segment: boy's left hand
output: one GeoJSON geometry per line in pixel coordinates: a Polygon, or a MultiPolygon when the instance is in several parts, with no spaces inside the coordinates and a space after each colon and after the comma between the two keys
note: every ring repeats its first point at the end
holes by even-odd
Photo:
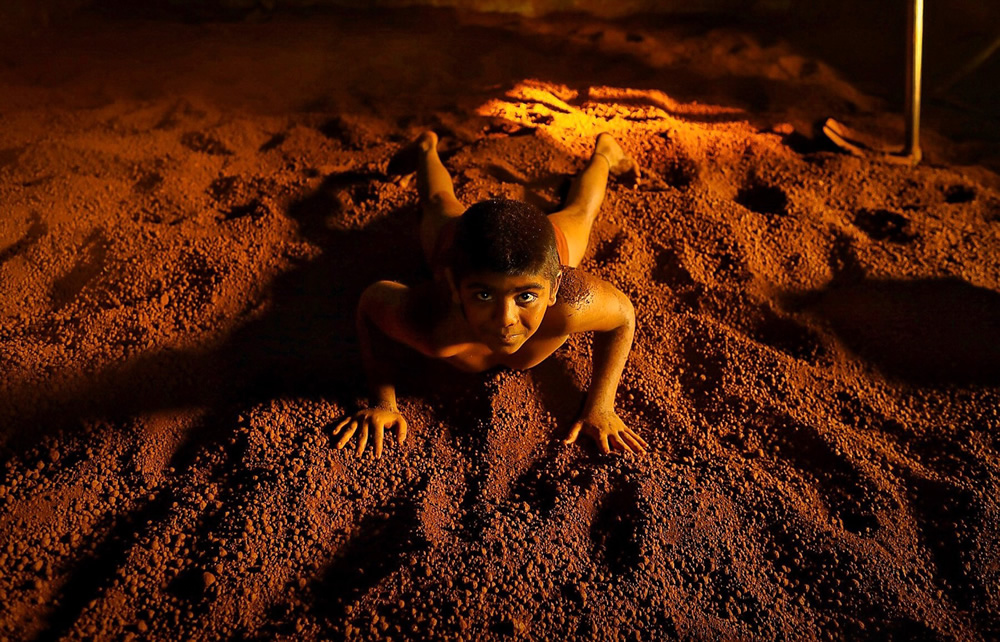
{"type": "Polygon", "coordinates": [[[575,442],[580,433],[584,432],[596,442],[603,453],[609,453],[613,451],[633,453],[644,453],[648,447],[647,443],[633,431],[625,425],[613,410],[586,412],[576,421],[564,443],[571,444],[575,442]]]}
{"type": "Polygon", "coordinates": [[[363,409],[342,419],[333,430],[333,436],[341,436],[335,447],[341,450],[357,432],[358,442],[356,453],[360,456],[364,451],[370,435],[374,441],[374,455],[376,459],[380,458],[383,450],[384,432],[395,427],[397,431],[397,440],[401,446],[405,440],[407,432],[407,422],[397,409],[381,406],[363,409]]]}

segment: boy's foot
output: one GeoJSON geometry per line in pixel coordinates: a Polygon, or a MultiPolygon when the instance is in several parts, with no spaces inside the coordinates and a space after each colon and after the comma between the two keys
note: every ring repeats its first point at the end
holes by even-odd
{"type": "Polygon", "coordinates": [[[436,149],[439,140],[437,134],[430,130],[428,130],[420,134],[415,143],[422,152],[426,153],[436,149]]]}
{"type": "Polygon", "coordinates": [[[438,142],[438,136],[432,131],[428,130],[420,134],[413,142],[406,145],[394,154],[388,163],[387,173],[391,175],[401,175],[415,172],[421,155],[436,149],[438,142]]]}
{"type": "Polygon", "coordinates": [[[608,162],[610,174],[620,182],[630,185],[637,185],[640,179],[640,173],[638,165],[623,150],[613,136],[605,132],[598,135],[595,145],[594,156],[600,155],[608,162]]]}

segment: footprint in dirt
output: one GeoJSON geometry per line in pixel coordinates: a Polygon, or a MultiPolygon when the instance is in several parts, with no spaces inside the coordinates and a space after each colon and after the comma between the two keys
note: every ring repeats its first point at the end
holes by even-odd
{"type": "Polygon", "coordinates": [[[392,498],[383,506],[367,515],[354,531],[354,536],[342,546],[322,577],[316,580],[313,593],[317,596],[317,606],[326,618],[335,622],[347,612],[348,606],[363,596],[404,565],[406,559],[426,549],[429,543],[420,535],[420,523],[416,505],[410,500],[426,490],[427,480],[421,479],[392,498]]]}
{"type": "Polygon", "coordinates": [[[738,283],[752,280],[753,274],[745,259],[745,253],[738,243],[727,241],[718,241],[710,251],[708,258],[715,264],[713,272],[718,281],[738,283]]]}
{"type": "Polygon", "coordinates": [[[761,611],[762,605],[750,587],[724,568],[712,570],[715,566],[710,566],[704,576],[707,580],[703,586],[702,592],[716,596],[710,604],[710,608],[714,611],[716,616],[723,619],[737,619],[752,627],[757,627],[762,622],[761,611]]]}
{"type": "Polygon", "coordinates": [[[185,134],[181,136],[180,141],[183,146],[193,151],[210,155],[220,156],[233,155],[233,151],[229,149],[221,142],[216,138],[203,132],[193,131],[185,134]]]}
{"type": "Polygon", "coordinates": [[[971,531],[970,523],[982,523],[984,512],[971,492],[955,485],[912,475],[907,482],[914,512],[939,574],[946,584],[956,602],[964,604],[988,604],[989,598],[973,573],[963,572],[976,554],[976,533],[971,531]]]}
{"type": "Polygon", "coordinates": [[[208,195],[218,203],[223,203],[232,200],[244,188],[244,184],[240,176],[222,176],[212,181],[207,191],[208,195]]]}
{"type": "Polygon", "coordinates": [[[341,213],[353,206],[359,205],[376,197],[377,193],[375,182],[383,178],[379,173],[356,170],[350,170],[343,172],[330,174],[324,178],[321,185],[311,194],[291,205],[288,210],[290,217],[298,223],[302,232],[309,238],[320,239],[328,237],[331,233],[330,217],[341,213]]]}
{"type": "Polygon", "coordinates": [[[910,221],[900,214],[884,209],[861,209],[855,214],[854,224],[873,240],[880,241],[887,241],[900,244],[911,242],[917,238],[910,228],[910,221]]]}
{"type": "Polygon", "coordinates": [[[498,119],[491,123],[484,128],[483,134],[488,136],[495,135],[513,137],[523,136],[535,134],[536,128],[526,126],[503,119],[498,119]]]}
{"type": "Polygon", "coordinates": [[[881,513],[889,517],[896,505],[891,497],[885,496],[874,481],[867,478],[842,455],[837,453],[813,428],[800,423],[781,411],[773,410],[762,415],[760,429],[766,442],[765,450],[777,452],[777,457],[787,460],[797,473],[814,479],[816,489],[831,515],[835,516],[844,529],[856,535],[869,536],[874,535],[881,525],[876,514],[881,513]]]}
{"type": "Polygon", "coordinates": [[[270,209],[258,199],[255,198],[227,209],[223,213],[223,218],[228,221],[249,216],[252,219],[262,218],[270,213],[270,209]]]}
{"type": "Polygon", "coordinates": [[[626,236],[624,232],[619,231],[613,238],[602,242],[597,247],[594,254],[594,261],[599,264],[603,265],[616,260],[622,257],[622,249],[626,236]]]}
{"type": "Polygon", "coordinates": [[[48,232],[48,228],[47,224],[43,222],[37,212],[32,212],[30,219],[30,225],[22,237],[9,246],[0,251],[0,267],[11,259],[24,253],[48,232]]]}
{"type": "Polygon", "coordinates": [[[203,119],[207,116],[206,112],[196,107],[186,100],[180,98],[166,110],[160,120],[155,124],[153,128],[159,130],[168,130],[176,128],[183,121],[195,121],[203,119]]]}
{"type": "Polygon", "coordinates": [[[737,203],[750,210],[760,214],[775,216],[782,216],[787,215],[788,199],[784,190],[778,187],[760,183],[751,183],[738,191],[735,199],[737,203]]]}
{"type": "MultiPolygon", "coordinates": [[[[570,485],[569,476],[560,474],[555,464],[560,452],[566,451],[557,445],[555,449],[549,448],[543,457],[533,462],[531,466],[514,481],[508,500],[527,503],[536,512],[544,517],[549,516],[555,510],[559,497],[565,494],[566,490],[570,485]]],[[[577,472],[574,482],[582,476],[577,472]]]]}
{"type": "MultiPolygon", "coordinates": [[[[862,580],[864,574],[865,561],[859,561],[855,555],[828,539],[826,534],[802,527],[793,508],[785,503],[778,503],[779,508],[776,514],[767,508],[761,509],[769,515],[767,521],[755,535],[764,550],[764,559],[769,561],[771,568],[770,573],[791,595],[792,599],[802,599],[808,607],[821,610],[851,608],[850,602],[838,608],[838,601],[851,599],[842,595],[844,588],[862,580]],[[809,586],[809,591],[802,591],[802,586],[809,586]]],[[[866,610],[876,610],[868,601],[859,606],[866,610]]]]}
{"type": "Polygon", "coordinates": [[[20,147],[4,148],[0,150],[0,171],[10,166],[14,167],[27,147],[22,146],[20,147]]]}
{"type": "Polygon", "coordinates": [[[163,184],[164,180],[163,176],[160,172],[153,170],[148,170],[141,173],[133,185],[133,189],[140,194],[149,194],[157,190],[163,184]]]}
{"type": "Polygon", "coordinates": [[[951,185],[944,189],[944,194],[945,202],[949,204],[958,204],[972,202],[976,197],[976,191],[974,187],[967,185],[959,184],[951,185]]]}
{"type": "Polygon", "coordinates": [[[626,577],[635,573],[642,556],[641,541],[644,525],[638,489],[631,483],[618,481],[612,490],[601,499],[591,525],[590,534],[594,552],[593,559],[602,561],[615,577],[626,577]]]}
{"type": "Polygon", "coordinates": [[[359,114],[336,115],[326,119],[315,128],[327,138],[340,144],[345,150],[358,151],[373,148],[391,140],[399,140],[398,133],[380,119],[359,114]]]}
{"type": "Polygon", "coordinates": [[[223,280],[225,273],[218,262],[214,260],[211,256],[196,250],[192,250],[183,254],[180,262],[183,267],[177,274],[177,288],[189,298],[193,305],[200,306],[207,305],[211,303],[223,280]]]}
{"type": "Polygon", "coordinates": [[[829,266],[833,276],[832,283],[836,285],[840,285],[860,282],[866,275],[866,271],[859,258],[855,239],[841,230],[835,230],[833,234],[833,238],[827,260],[829,266]]]}
{"type": "Polygon", "coordinates": [[[656,250],[654,267],[651,276],[655,281],[668,286],[682,303],[691,308],[696,308],[703,292],[703,286],[695,280],[686,268],[680,255],[676,248],[670,247],[662,247],[656,250]]]}
{"type": "Polygon", "coordinates": [[[697,180],[699,173],[698,166],[680,144],[665,134],[663,137],[666,141],[666,147],[662,157],[666,160],[661,166],[655,169],[666,184],[680,190],[684,190],[697,180]]]}
{"type": "Polygon", "coordinates": [[[813,364],[819,359],[826,355],[826,349],[818,334],[808,327],[790,318],[779,315],[767,305],[758,306],[757,314],[752,317],[748,333],[754,340],[771,347],[794,358],[813,364]]]}
{"type": "Polygon", "coordinates": [[[240,176],[223,176],[214,180],[208,188],[207,193],[216,203],[225,220],[231,220],[248,216],[255,219],[265,216],[271,211],[255,194],[259,194],[262,190],[260,185],[255,185],[240,176]]]}
{"type": "Polygon", "coordinates": [[[653,279],[674,289],[682,290],[691,288],[697,284],[690,272],[686,269],[680,256],[676,249],[671,247],[664,247],[657,250],[655,267],[652,275],[653,279]]]}
{"type": "Polygon", "coordinates": [[[345,148],[353,150],[360,150],[367,146],[367,137],[363,131],[355,124],[339,116],[336,116],[325,121],[317,128],[324,136],[330,139],[341,143],[345,148]]]}
{"type": "Polygon", "coordinates": [[[257,149],[262,153],[273,150],[281,146],[287,138],[287,134],[283,132],[280,132],[273,135],[257,149]]]}
{"type": "Polygon", "coordinates": [[[681,190],[687,189],[698,177],[698,167],[688,158],[675,158],[666,164],[661,171],[661,175],[664,181],[669,185],[681,190]]]}
{"type": "Polygon", "coordinates": [[[74,266],[66,273],[55,281],[50,290],[50,295],[55,309],[59,309],[74,301],[83,289],[96,277],[103,271],[106,260],[108,244],[102,230],[98,227],[85,240],[82,248],[77,251],[78,258],[74,266]]]}

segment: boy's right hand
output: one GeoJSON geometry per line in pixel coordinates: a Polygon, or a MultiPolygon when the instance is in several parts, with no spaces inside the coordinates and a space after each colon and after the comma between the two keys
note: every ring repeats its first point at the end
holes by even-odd
{"type": "Polygon", "coordinates": [[[342,449],[356,432],[360,431],[356,452],[360,456],[364,451],[370,435],[374,442],[375,457],[380,458],[382,453],[385,430],[396,427],[398,444],[403,445],[407,431],[407,422],[397,410],[376,407],[362,410],[343,419],[333,430],[333,436],[343,433],[336,445],[337,450],[342,449]]]}

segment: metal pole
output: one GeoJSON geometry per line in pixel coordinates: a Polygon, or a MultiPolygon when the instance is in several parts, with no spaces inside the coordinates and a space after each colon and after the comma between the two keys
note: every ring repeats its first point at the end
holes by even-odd
{"type": "Polygon", "coordinates": [[[908,54],[907,63],[906,92],[906,142],[902,155],[910,157],[913,163],[919,162],[922,155],[919,144],[920,98],[921,90],[922,45],[923,27],[923,0],[912,0],[909,12],[908,54]]]}

